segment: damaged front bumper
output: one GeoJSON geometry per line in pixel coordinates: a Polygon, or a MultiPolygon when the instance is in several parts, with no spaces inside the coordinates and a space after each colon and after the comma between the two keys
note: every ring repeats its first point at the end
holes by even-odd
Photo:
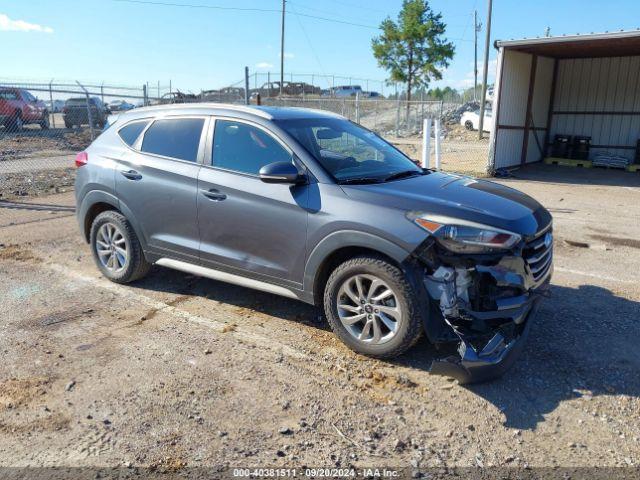
{"type": "Polygon", "coordinates": [[[426,331],[429,338],[445,354],[432,362],[430,372],[455,378],[461,383],[473,383],[498,377],[511,367],[526,343],[530,327],[536,315],[540,300],[547,295],[552,271],[552,245],[546,244],[534,249],[526,244],[518,250],[501,257],[485,258],[453,257],[432,252],[424,264],[428,266],[422,280],[430,301],[426,331]]]}
{"type": "Polygon", "coordinates": [[[509,339],[502,332],[496,332],[479,352],[470,342],[463,337],[459,341],[457,354],[433,360],[430,370],[431,373],[455,378],[461,384],[476,383],[499,377],[509,369],[518,357],[526,342],[531,324],[537,312],[537,301],[534,302],[523,317],[522,329],[516,335],[509,339]]]}

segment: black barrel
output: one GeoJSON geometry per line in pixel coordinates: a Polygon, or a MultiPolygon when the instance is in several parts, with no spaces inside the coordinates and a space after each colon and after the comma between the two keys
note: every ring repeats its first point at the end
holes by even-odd
{"type": "Polygon", "coordinates": [[[591,137],[581,136],[574,136],[573,139],[570,158],[578,160],[588,160],[590,148],[591,137]]]}
{"type": "Polygon", "coordinates": [[[569,135],[561,135],[559,134],[554,136],[554,141],[552,147],[552,157],[561,158],[568,158],[569,154],[572,137],[569,135]]]}

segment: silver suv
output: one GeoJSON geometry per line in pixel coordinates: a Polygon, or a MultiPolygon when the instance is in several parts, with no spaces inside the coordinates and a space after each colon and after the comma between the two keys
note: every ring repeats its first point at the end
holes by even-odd
{"type": "Polygon", "coordinates": [[[518,191],[490,182],[423,169],[379,136],[335,114],[305,109],[244,107],[209,104],[190,104],[137,109],[120,115],[77,160],[76,194],[79,225],[101,272],[113,282],[126,283],[143,278],[154,264],[265,291],[321,306],[334,333],[356,352],[385,359],[405,352],[424,334],[446,354],[433,362],[432,371],[471,381],[494,377],[506,369],[520,350],[539,301],[549,283],[552,269],[551,216],[539,203],[518,191]]]}

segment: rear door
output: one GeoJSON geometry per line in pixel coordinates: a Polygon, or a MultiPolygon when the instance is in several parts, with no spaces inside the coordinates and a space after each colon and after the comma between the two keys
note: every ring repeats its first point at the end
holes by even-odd
{"type": "Polygon", "coordinates": [[[116,188],[119,199],[132,214],[140,229],[149,249],[162,256],[197,261],[199,248],[196,199],[198,174],[204,149],[206,127],[209,119],[203,116],[169,116],[142,121],[142,126],[137,122],[131,122],[117,131],[125,144],[132,143],[117,163],[116,172],[116,188]]]}
{"type": "Polygon", "coordinates": [[[279,161],[294,161],[292,151],[264,127],[242,120],[218,117],[210,128],[214,131],[211,146],[207,147],[208,155],[200,172],[198,184],[198,210],[201,241],[200,247],[202,263],[212,268],[226,267],[238,274],[243,274],[295,287],[301,287],[306,249],[307,209],[309,187],[305,185],[268,184],[261,181],[257,174],[262,166],[279,161]]]}

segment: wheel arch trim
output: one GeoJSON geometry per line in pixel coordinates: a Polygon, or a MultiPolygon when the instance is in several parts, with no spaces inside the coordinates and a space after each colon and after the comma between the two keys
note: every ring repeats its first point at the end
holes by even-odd
{"type": "Polygon", "coordinates": [[[335,252],[344,248],[364,248],[376,251],[389,257],[400,264],[411,254],[398,245],[391,241],[369,233],[352,230],[344,230],[334,232],[322,239],[313,249],[309,255],[306,263],[303,282],[303,290],[312,297],[316,287],[317,277],[324,262],[335,252]]]}
{"type": "Polygon", "coordinates": [[[144,250],[146,250],[146,239],[140,226],[133,215],[132,211],[122,202],[118,198],[112,194],[101,190],[91,190],[84,196],[82,201],[78,210],[77,216],[83,238],[87,239],[90,231],[90,225],[86,225],[87,216],[93,207],[98,204],[103,203],[110,205],[125,216],[132,226],[144,250]]]}

